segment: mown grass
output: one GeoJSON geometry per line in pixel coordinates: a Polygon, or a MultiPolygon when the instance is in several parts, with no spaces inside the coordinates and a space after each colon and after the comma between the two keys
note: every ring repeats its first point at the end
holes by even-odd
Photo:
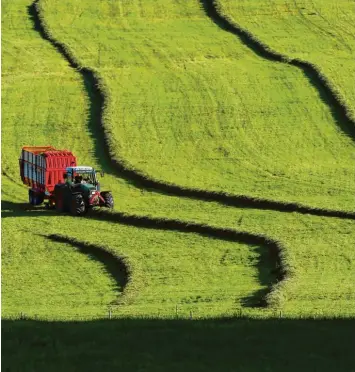
{"type": "MultiPolygon", "coordinates": [[[[110,370],[119,368],[125,370],[242,370],[351,370],[354,363],[351,351],[353,343],[352,320],[305,320],[301,317],[354,317],[354,294],[353,290],[355,229],[353,220],[265,210],[228,207],[220,203],[170,196],[158,191],[137,188],[136,184],[118,176],[104,155],[103,142],[97,134],[102,130],[97,119],[97,107],[89,81],[84,83],[79,73],[69,67],[64,58],[34,30],[29,0],[3,1],[2,176],[2,303],[3,367],[12,370],[110,370]],[[81,219],[27,206],[27,189],[20,184],[17,160],[20,148],[25,144],[34,145],[48,144],[73,150],[81,164],[91,164],[108,172],[101,184],[113,190],[116,205],[114,213],[93,213],[81,219]],[[248,245],[185,232],[154,226],[154,218],[193,222],[208,230],[208,225],[221,230],[228,228],[273,239],[280,244],[282,265],[288,274],[287,279],[274,288],[268,308],[254,308],[273,282],[275,259],[264,245],[248,245]],[[217,320],[212,317],[239,316],[241,312],[247,319],[217,320]],[[93,318],[108,317],[109,308],[116,319],[93,322],[93,318]],[[21,313],[23,317],[37,317],[43,321],[17,320],[21,313]],[[98,253],[106,250],[112,257],[108,261],[98,253]],[[280,316],[280,310],[284,320],[266,319],[280,316]],[[149,224],[144,225],[143,216],[148,216],[149,224]],[[123,260],[128,272],[120,269],[123,260]],[[177,317],[194,320],[172,320],[177,317]]],[[[106,7],[114,14],[120,15],[122,3],[99,2],[99,21],[103,20],[101,10],[106,7]]],[[[324,205],[352,210],[341,195],[334,191],[334,204],[324,200],[324,205]]],[[[154,23],[163,23],[177,15],[161,7],[160,16],[154,23]]],[[[189,15],[190,28],[199,31],[204,19],[189,15]]],[[[147,50],[138,46],[138,31],[128,41],[141,53],[147,50]]],[[[119,121],[111,113],[105,117],[106,129],[119,121]]],[[[82,8],[83,4],[69,3],[64,15],[82,8]]],[[[107,113],[115,102],[116,93],[113,89],[109,94],[107,113]]],[[[102,53],[98,64],[113,57],[107,53],[102,53]]],[[[201,110],[208,112],[210,105],[200,100],[201,110]]],[[[222,44],[211,47],[215,51],[232,47],[222,44]]],[[[127,26],[134,18],[120,17],[127,26]]],[[[95,48],[93,44],[81,44],[82,48],[95,48]]],[[[96,66],[103,77],[105,66],[96,66]]],[[[53,28],[58,32],[58,25],[52,17],[53,28]]],[[[224,137],[220,136],[215,141],[224,144],[224,137]]],[[[181,4],[175,3],[175,9],[182,11],[181,4]]],[[[195,44],[191,42],[190,53],[194,53],[195,44]]],[[[146,119],[155,117],[145,111],[146,119]]],[[[115,41],[116,33],[107,32],[115,41]]],[[[182,108],[185,117],[191,111],[182,108]]],[[[189,3],[194,13],[196,3],[189,3]]],[[[179,34],[171,31],[170,38],[179,34]]],[[[338,133],[333,122],[333,133],[338,133]]],[[[187,31],[184,25],[181,35],[187,31]]],[[[87,49],[88,56],[94,51],[87,49]]]]}
{"type": "Polygon", "coordinates": [[[269,272],[276,266],[265,248],[225,241],[204,238],[191,234],[144,229],[101,222],[90,218],[79,224],[86,230],[73,232],[71,217],[58,217],[53,213],[44,217],[36,218],[30,214],[27,218],[25,214],[6,222],[4,230],[3,277],[5,285],[3,292],[3,314],[10,317],[18,316],[21,312],[27,316],[54,319],[87,318],[107,315],[110,307],[115,316],[124,314],[175,316],[177,311],[180,316],[189,316],[189,311],[193,311],[194,316],[237,314],[242,307],[257,305],[260,300],[257,292],[267,292],[273,275],[269,272]],[[34,235],[32,230],[41,231],[46,235],[57,234],[60,230],[60,236],[73,236],[81,242],[90,242],[100,246],[118,256],[123,256],[127,265],[129,274],[127,286],[123,289],[122,279],[117,281],[101,259],[89,254],[80,253],[70,242],[62,244],[51,239],[34,235]],[[13,242],[13,232],[17,230],[17,238],[13,242]],[[20,279],[14,275],[21,272],[20,279]]]}
{"type": "MultiPolygon", "coordinates": [[[[3,258],[5,284],[3,291],[5,302],[3,315],[8,316],[23,313],[69,318],[78,315],[89,318],[106,311],[114,296],[121,297],[113,288],[112,278],[102,279],[107,293],[103,296],[85,289],[91,286],[88,280],[81,283],[74,296],[64,295],[72,292],[59,284],[61,279],[51,267],[59,270],[63,265],[63,276],[69,275],[69,266],[64,263],[60,250],[55,250],[49,265],[43,260],[50,245],[48,240],[42,237],[35,237],[36,245],[28,247],[29,256],[22,257],[22,249],[13,237],[24,229],[30,237],[32,232],[43,234],[61,234],[84,242],[106,247],[131,260],[134,274],[131,278],[145,278],[142,285],[129,290],[135,300],[127,307],[117,306],[117,312],[126,315],[142,314],[156,316],[160,314],[175,314],[176,306],[186,302],[180,316],[188,316],[191,308],[196,316],[209,316],[234,313],[240,309],[253,316],[267,316],[274,313],[242,305],[241,300],[265,288],[265,279],[258,278],[270,265],[255,266],[255,258],[264,256],[262,251],[253,249],[246,255],[245,246],[218,240],[214,241],[188,234],[161,232],[151,229],[144,233],[142,229],[121,227],[119,219],[116,224],[108,224],[101,216],[84,219],[56,216],[54,212],[24,210],[21,205],[26,199],[26,188],[18,184],[17,158],[20,147],[25,144],[51,144],[60,148],[71,148],[78,156],[79,162],[107,168],[109,172],[102,183],[113,190],[116,201],[116,210],[127,214],[184,220],[265,235],[280,242],[285,248],[282,253],[283,264],[291,275],[274,294],[274,304],[284,311],[285,316],[296,316],[310,314],[327,316],[348,316],[353,314],[352,278],[354,274],[353,245],[355,240],[354,221],[269,211],[229,208],[219,204],[169,196],[151,191],[138,189],[128,182],[115,176],[110,166],[94,156],[101,144],[92,139],[88,124],[95,125],[90,119],[90,104],[85,87],[78,74],[69,68],[50,44],[40,39],[26,8],[32,2],[26,1],[17,4],[5,3],[4,32],[4,68],[3,89],[4,94],[3,135],[3,192],[4,228],[7,235],[3,258]],[[36,278],[36,271],[53,283],[50,291],[41,290],[41,281],[36,278]],[[24,54],[14,57],[16,49],[25,45],[31,48],[31,60],[24,54]],[[232,262],[227,269],[221,264],[222,257],[231,255],[232,262]],[[16,281],[22,270],[32,285],[16,281]],[[185,264],[176,267],[178,247],[176,241],[181,243],[178,259],[185,264]],[[47,71],[40,80],[32,78],[42,71],[47,71]],[[194,242],[194,248],[201,256],[191,252],[190,242],[194,242]],[[89,304],[85,310],[78,305],[85,302],[89,304]],[[207,250],[206,244],[216,247],[207,250]],[[13,294],[16,286],[18,295],[13,294]],[[39,306],[39,297],[43,305],[39,306]]],[[[75,249],[66,245],[62,248],[84,267],[93,263],[75,249]]],[[[109,275],[99,262],[92,276],[109,275]]],[[[68,287],[75,287],[82,278],[74,271],[71,277],[73,282],[68,287]]]]}
{"type": "Polygon", "coordinates": [[[354,32],[355,16],[353,10],[353,2],[349,0],[335,2],[331,0],[285,0],[252,1],[248,0],[235,1],[231,0],[217,0],[215,2],[223,14],[240,26],[247,30],[272,49],[281,53],[290,58],[296,58],[310,62],[316,66],[332,84],[347,106],[350,114],[355,118],[355,90],[352,81],[349,77],[355,75],[355,67],[353,61],[355,46],[354,32]]]}
{"type": "Polygon", "coordinates": [[[354,202],[353,191],[355,187],[352,163],[354,159],[354,143],[345,135],[337,124],[327,104],[319,97],[319,93],[299,69],[282,63],[275,63],[258,56],[234,36],[217,27],[206,15],[200,2],[195,1],[183,6],[174,2],[132,2],[122,5],[103,2],[99,4],[79,3],[74,6],[64,1],[42,1],[40,6],[52,36],[65,44],[81,66],[87,66],[97,71],[102,79],[102,89],[108,95],[104,125],[110,134],[111,154],[128,166],[151,177],[182,186],[288,201],[295,201],[313,206],[352,210],[354,202]],[[58,12],[64,13],[60,25],[56,16],[58,12]]]}

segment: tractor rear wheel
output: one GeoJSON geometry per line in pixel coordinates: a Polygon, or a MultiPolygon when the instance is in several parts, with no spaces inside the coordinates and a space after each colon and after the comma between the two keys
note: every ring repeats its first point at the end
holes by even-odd
{"type": "Polygon", "coordinates": [[[42,204],[44,200],[44,195],[40,193],[36,192],[32,190],[29,190],[29,203],[34,206],[36,206],[42,204]]]}
{"type": "Polygon", "coordinates": [[[113,196],[111,192],[104,192],[101,194],[105,202],[104,206],[108,208],[113,209],[114,205],[114,201],[113,196]]]}
{"type": "Polygon", "coordinates": [[[86,206],[82,195],[80,194],[74,194],[73,196],[72,194],[71,205],[71,214],[77,216],[83,215],[86,211],[86,206]]]}
{"type": "Polygon", "coordinates": [[[37,192],[36,197],[36,205],[41,205],[44,201],[44,194],[40,193],[39,195],[37,192]]]}

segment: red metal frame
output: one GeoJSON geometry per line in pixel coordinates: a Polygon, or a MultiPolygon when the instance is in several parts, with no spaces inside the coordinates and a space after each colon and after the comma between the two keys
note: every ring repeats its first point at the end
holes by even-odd
{"type": "Polygon", "coordinates": [[[101,196],[100,191],[96,191],[95,194],[92,195],[89,199],[89,205],[99,205],[101,200],[102,203],[105,203],[105,201],[103,197],[101,196]],[[94,204],[94,200],[98,198],[99,199],[99,203],[98,204],[94,204]]]}
{"type": "Polygon", "coordinates": [[[76,166],[76,158],[69,150],[58,150],[51,146],[44,146],[40,147],[36,146],[24,146],[19,161],[21,178],[24,184],[30,187],[34,192],[43,193],[47,192],[50,195],[45,195],[45,199],[50,198],[56,184],[65,182],[63,176],[66,168],[70,166],[76,166]],[[27,175],[25,178],[25,172],[27,175]]]}

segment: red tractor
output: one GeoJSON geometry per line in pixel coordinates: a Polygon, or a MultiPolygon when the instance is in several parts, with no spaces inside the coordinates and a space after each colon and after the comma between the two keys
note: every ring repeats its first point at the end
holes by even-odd
{"type": "Polygon", "coordinates": [[[47,208],[55,208],[59,212],[69,212],[75,215],[83,215],[90,208],[95,206],[113,208],[114,204],[112,193],[109,191],[100,191],[100,185],[97,179],[97,172],[92,167],[82,166],[76,166],[76,158],[70,151],[64,150],[57,150],[52,147],[23,147],[20,159],[20,172],[23,183],[30,187],[29,194],[29,203],[32,205],[41,205],[45,199],[48,199],[47,208]]]}

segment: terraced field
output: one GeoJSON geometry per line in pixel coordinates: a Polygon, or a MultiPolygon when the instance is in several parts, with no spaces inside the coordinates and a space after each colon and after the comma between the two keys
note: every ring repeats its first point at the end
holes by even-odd
{"type": "MultiPolygon", "coordinates": [[[[106,355],[106,369],[124,365],[126,369],[158,370],[225,366],[225,370],[237,370],[234,348],[204,354],[203,340],[211,336],[223,346],[238,331],[236,341],[252,337],[239,352],[244,357],[239,369],[262,370],[306,367],[301,360],[294,362],[292,343],[306,356],[308,347],[317,343],[312,362],[324,370],[334,367],[321,340],[331,334],[337,364],[348,371],[353,362],[347,353],[353,336],[349,330],[354,321],[355,228],[354,142],[349,94],[339,101],[309,76],[299,67],[266,58],[224,17],[230,6],[230,16],[236,18],[232,3],[225,3],[218,14],[212,3],[193,1],[98,2],[41,0],[3,1],[3,50],[2,195],[3,239],[2,262],[3,329],[6,339],[7,364],[22,370],[96,369],[98,365],[90,359],[106,355]],[[49,144],[74,151],[80,164],[89,164],[107,172],[101,183],[115,195],[115,211],[93,212],[82,220],[27,206],[27,190],[20,184],[17,161],[20,148],[25,144],[36,145],[49,144]],[[12,357],[20,345],[27,345],[25,359],[37,355],[26,366],[12,357]],[[265,348],[266,362],[252,361],[246,355],[253,349],[261,352],[265,348]],[[275,363],[276,353],[267,347],[266,333],[285,356],[275,363]],[[103,337],[126,345],[114,356],[103,337]],[[130,360],[129,346],[135,341],[142,365],[130,360]],[[173,337],[181,358],[175,360],[168,345],[173,337]],[[300,320],[305,317],[351,318],[347,320],[300,320]],[[277,339],[282,334],[295,335],[290,345],[277,339]],[[110,314],[116,319],[110,323],[93,320],[110,314]],[[96,351],[85,363],[81,362],[93,344],[96,351]],[[67,358],[56,364],[51,356],[58,352],[67,358]],[[88,348],[88,332],[95,332],[97,339],[88,348]],[[191,347],[197,352],[193,358],[182,357],[191,347]],[[144,353],[150,334],[156,342],[144,353]],[[158,356],[159,345],[164,345],[165,357],[158,356]],[[38,321],[16,320],[21,315],[38,321]],[[225,323],[225,317],[242,317],[225,323]],[[140,327],[146,332],[144,338],[138,335],[140,327]],[[267,320],[281,315],[285,320],[267,320]],[[199,364],[201,352],[207,360],[199,364]],[[86,320],[79,325],[72,320],[86,320]],[[300,347],[303,337],[308,341],[300,347]]],[[[347,90],[341,79],[328,75],[335,91],[347,90]]]]}

